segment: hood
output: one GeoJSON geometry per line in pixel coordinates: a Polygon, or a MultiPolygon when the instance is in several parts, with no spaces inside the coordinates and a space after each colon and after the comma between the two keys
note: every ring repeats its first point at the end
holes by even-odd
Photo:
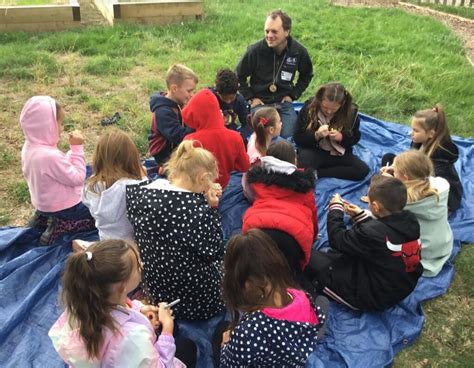
{"type": "Polygon", "coordinates": [[[174,101],[169,98],[166,97],[166,93],[164,92],[157,92],[150,97],[150,111],[153,112],[158,108],[163,106],[167,106],[175,108],[178,108],[178,104],[174,101]]]}
{"type": "Polygon", "coordinates": [[[311,190],[314,190],[315,184],[315,177],[313,171],[309,169],[303,170],[298,169],[293,165],[270,156],[266,156],[261,159],[262,160],[261,164],[250,169],[247,174],[247,179],[249,184],[256,183],[261,183],[268,186],[273,185],[300,193],[305,193],[311,190]],[[295,169],[291,170],[291,166],[295,167],[295,169]]]}
{"type": "Polygon", "coordinates": [[[184,108],[182,112],[183,121],[190,127],[196,130],[223,128],[224,126],[224,121],[217,97],[207,88],[200,91],[192,97],[188,103],[184,108]]]}
{"type": "Polygon", "coordinates": [[[447,218],[447,205],[450,185],[444,178],[438,177],[430,177],[430,185],[438,190],[438,196],[433,195],[412,203],[407,203],[405,209],[413,213],[421,220],[434,220],[442,218],[447,218]]]}
{"type": "MultiPolygon", "coordinates": [[[[406,239],[420,238],[420,228],[419,223],[415,215],[411,212],[406,210],[402,210],[402,211],[394,213],[392,215],[378,219],[382,222],[394,232],[400,234],[401,238],[406,239]]],[[[395,239],[390,239],[391,241],[395,241],[395,239]]]]}
{"type": "Polygon", "coordinates": [[[25,136],[25,138],[28,143],[52,146],[56,146],[59,140],[59,131],[56,116],[56,104],[54,99],[48,96],[34,96],[28,100],[21,111],[20,120],[20,124],[25,136]]]}

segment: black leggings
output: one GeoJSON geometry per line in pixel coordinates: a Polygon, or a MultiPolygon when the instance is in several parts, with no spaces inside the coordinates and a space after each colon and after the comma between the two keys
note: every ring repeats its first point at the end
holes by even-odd
{"type": "Polygon", "coordinates": [[[305,168],[312,168],[316,170],[318,177],[330,177],[349,180],[358,181],[362,180],[370,172],[369,168],[361,159],[349,152],[347,152],[342,156],[334,156],[329,154],[329,152],[316,148],[313,149],[301,148],[298,153],[298,166],[305,168]]]}

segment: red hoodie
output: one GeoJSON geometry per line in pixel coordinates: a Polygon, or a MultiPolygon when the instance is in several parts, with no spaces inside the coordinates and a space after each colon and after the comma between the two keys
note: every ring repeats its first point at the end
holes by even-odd
{"type": "Polygon", "coordinates": [[[218,162],[219,174],[217,181],[224,190],[230,179],[230,175],[231,171],[235,171],[246,172],[250,165],[243,141],[239,133],[225,128],[224,121],[217,98],[209,89],[203,89],[193,96],[182,112],[183,121],[185,121],[186,125],[197,131],[188,135],[183,139],[188,140],[195,140],[200,142],[204,148],[213,153],[218,162]]]}

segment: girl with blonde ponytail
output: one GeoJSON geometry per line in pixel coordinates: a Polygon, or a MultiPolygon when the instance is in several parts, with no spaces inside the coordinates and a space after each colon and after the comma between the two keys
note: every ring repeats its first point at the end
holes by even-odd
{"type": "Polygon", "coordinates": [[[224,252],[220,217],[217,211],[217,207],[222,190],[219,184],[214,183],[219,174],[216,160],[212,153],[200,147],[195,147],[196,141],[183,141],[176,149],[164,167],[168,179],[159,179],[150,184],[139,184],[127,187],[127,214],[133,226],[136,240],[139,246],[144,262],[144,275],[147,286],[154,300],[181,300],[175,309],[176,319],[201,320],[211,318],[223,309],[220,294],[221,265],[224,252]]]}
{"type": "Polygon", "coordinates": [[[410,150],[395,156],[393,167],[384,170],[404,182],[407,188],[408,199],[405,209],[415,214],[420,225],[422,246],[421,255],[421,261],[424,268],[423,276],[434,277],[441,271],[443,265],[450,257],[453,245],[453,235],[448,220],[448,199],[450,188],[448,181],[441,177],[433,177],[433,165],[429,157],[420,151],[410,150]]]}
{"type": "Polygon", "coordinates": [[[158,306],[146,306],[137,300],[131,301],[126,296],[137,287],[141,279],[141,261],[137,247],[132,241],[122,240],[107,240],[92,244],[87,251],[73,253],[68,259],[64,271],[62,297],[65,307],[65,311],[54,324],[48,333],[56,350],[66,363],[74,367],[165,367],[172,363],[176,367],[184,367],[183,363],[175,357],[176,346],[172,335],[174,323],[172,313],[165,302],[158,306]],[[154,330],[159,324],[163,329],[157,340],[154,330]],[[153,326],[148,317],[150,313],[158,318],[153,326]]]}

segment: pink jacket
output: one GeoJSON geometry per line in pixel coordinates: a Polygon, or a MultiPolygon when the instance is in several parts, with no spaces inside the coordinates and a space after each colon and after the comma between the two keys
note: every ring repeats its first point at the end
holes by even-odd
{"type": "Polygon", "coordinates": [[[34,96],[27,101],[20,115],[20,124],[25,136],[25,141],[22,151],[22,170],[29,187],[32,205],[37,209],[44,212],[57,212],[71,207],[81,202],[81,193],[86,174],[86,169],[83,145],[74,145],[70,147],[70,151],[66,154],[60,151],[57,146],[60,136],[56,118],[56,111],[55,100],[48,96],[34,96]]]}
{"type": "Polygon", "coordinates": [[[158,367],[163,368],[181,368],[185,366],[182,362],[174,357],[176,349],[173,336],[161,334],[156,341],[156,336],[150,321],[138,311],[143,305],[140,301],[133,300],[131,308],[119,307],[112,312],[118,328],[115,334],[109,329],[105,329],[103,336],[103,342],[100,354],[100,359],[89,360],[84,342],[80,336],[77,328],[72,328],[68,322],[69,315],[66,311],[62,314],[49,331],[49,335],[57,352],[70,367],[124,368],[133,367],[154,368],[158,367]]]}

